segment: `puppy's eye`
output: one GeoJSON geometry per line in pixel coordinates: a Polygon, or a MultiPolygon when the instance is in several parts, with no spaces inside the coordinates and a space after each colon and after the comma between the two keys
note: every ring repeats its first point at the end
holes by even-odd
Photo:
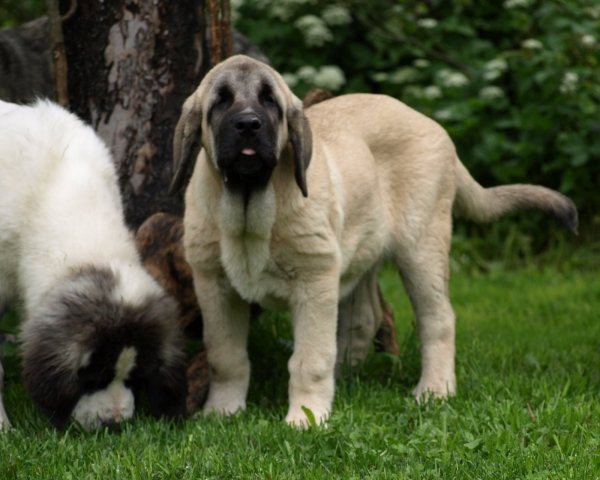
{"type": "Polygon", "coordinates": [[[272,90],[270,86],[264,85],[259,93],[259,100],[262,105],[266,107],[271,107],[278,106],[272,90]]]}
{"type": "Polygon", "coordinates": [[[215,102],[214,105],[216,107],[222,106],[227,104],[229,100],[230,99],[226,96],[219,96],[215,102]]]}
{"type": "Polygon", "coordinates": [[[230,90],[226,88],[223,88],[218,91],[218,95],[213,105],[215,107],[223,106],[229,104],[233,99],[233,95],[230,90]]]}
{"type": "Polygon", "coordinates": [[[272,94],[266,94],[263,99],[263,102],[266,104],[276,105],[276,102],[272,94]]]}

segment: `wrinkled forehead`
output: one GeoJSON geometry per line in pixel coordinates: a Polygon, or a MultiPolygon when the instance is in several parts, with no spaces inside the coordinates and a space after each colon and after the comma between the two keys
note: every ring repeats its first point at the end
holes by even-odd
{"type": "Polygon", "coordinates": [[[257,61],[253,61],[245,59],[223,64],[214,70],[209,81],[209,98],[213,99],[225,91],[237,100],[250,100],[254,98],[266,89],[277,98],[284,100],[281,85],[281,81],[273,71],[268,66],[257,61]]]}

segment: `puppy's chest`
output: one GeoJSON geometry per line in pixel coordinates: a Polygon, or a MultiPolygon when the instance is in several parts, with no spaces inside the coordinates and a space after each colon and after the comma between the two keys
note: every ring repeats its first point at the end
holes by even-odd
{"type": "Polygon", "coordinates": [[[221,259],[230,283],[246,301],[259,303],[267,308],[278,310],[285,307],[289,293],[289,283],[296,275],[295,269],[281,261],[281,255],[276,246],[268,239],[255,236],[243,236],[241,237],[224,237],[221,242],[221,259]]]}

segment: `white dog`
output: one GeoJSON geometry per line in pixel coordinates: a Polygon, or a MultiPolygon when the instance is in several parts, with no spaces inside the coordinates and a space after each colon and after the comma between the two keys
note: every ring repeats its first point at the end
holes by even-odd
{"type": "MultiPolygon", "coordinates": [[[[92,129],[70,113],[49,101],[39,101],[29,107],[0,102],[0,307],[14,301],[20,308],[22,323],[20,336],[25,386],[37,405],[56,427],[63,428],[71,416],[88,429],[132,417],[134,410],[134,396],[141,387],[147,390],[150,407],[156,415],[178,416],[185,411],[186,383],[182,339],[176,325],[177,308],[175,303],[141,266],[132,236],[125,224],[115,168],[108,150],[92,129]]],[[[10,425],[0,397],[0,427],[10,425]]]]}

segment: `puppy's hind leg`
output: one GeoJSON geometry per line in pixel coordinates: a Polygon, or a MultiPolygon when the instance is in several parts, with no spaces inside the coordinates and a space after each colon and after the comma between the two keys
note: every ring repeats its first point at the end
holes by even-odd
{"type": "Polygon", "coordinates": [[[418,400],[430,395],[441,398],[456,394],[455,363],[455,316],[448,297],[449,259],[449,251],[451,235],[451,217],[449,211],[440,209],[431,220],[427,228],[418,240],[410,242],[410,246],[400,245],[396,248],[396,262],[412,304],[417,320],[417,326],[421,344],[422,371],[420,380],[412,393],[418,400]]]}
{"type": "Polygon", "coordinates": [[[383,317],[383,311],[378,292],[377,274],[380,266],[376,265],[362,277],[352,293],[339,303],[338,312],[337,353],[336,368],[336,378],[341,372],[342,364],[347,363],[352,366],[364,361],[372,344],[383,317]]]}
{"type": "MultiPolygon", "coordinates": [[[[0,356],[0,433],[4,430],[9,429],[11,425],[5,410],[3,402],[3,398],[2,394],[4,377],[4,372],[1,360],[1,353],[0,356]]],[[[1,347],[1,341],[0,344],[1,347]]]]}

